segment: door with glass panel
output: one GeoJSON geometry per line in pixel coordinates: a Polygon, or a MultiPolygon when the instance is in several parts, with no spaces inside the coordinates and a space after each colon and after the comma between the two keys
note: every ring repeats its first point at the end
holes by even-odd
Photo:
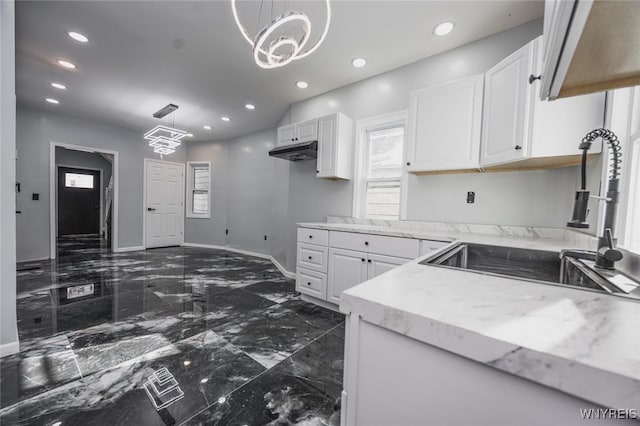
{"type": "Polygon", "coordinates": [[[145,247],[148,248],[181,245],[183,237],[184,217],[184,190],[184,165],[176,163],[155,160],[145,159],[145,200],[146,230],[145,247]]]}
{"type": "Polygon", "coordinates": [[[100,212],[101,194],[100,171],[65,167],[58,167],[58,204],[58,236],[73,235],[100,234],[100,212]]]}

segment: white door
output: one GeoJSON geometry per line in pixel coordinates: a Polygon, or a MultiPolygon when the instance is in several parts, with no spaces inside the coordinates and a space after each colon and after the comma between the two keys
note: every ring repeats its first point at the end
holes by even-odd
{"type": "Polygon", "coordinates": [[[145,163],[146,167],[145,182],[146,197],[145,201],[146,229],[146,236],[145,247],[148,248],[180,245],[182,241],[184,209],[183,203],[184,177],[184,165],[173,163],[146,159],[145,163]]]}
{"type": "Polygon", "coordinates": [[[340,296],[343,291],[360,283],[366,281],[367,267],[367,254],[363,252],[329,248],[329,258],[327,292],[327,301],[337,304],[340,302],[340,296]]]}
{"type": "Polygon", "coordinates": [[[486,166],[498,164],[526,158],[527,154],[529,117],[533,115],[533,91],[529,81],[529,75],[533,72],[536,49],[536,44],[532,42],[512,54],[485,73],[485,87],[481,150],[481,165],[486,166]]]}
{"type": "Polygon", "coordinates": [[[410,98],[410,112],[407,143],[407,171],[413,172],[479,168],[482,109],[484,74],[475,76],[412,92],[410,98]]]}
{"type": "Polygon", "coordinates": [[[367,273],[367,279],[371,279],[388,271],[398,266],[406,263],[410,261],[411,259],[400,258],[396,257],[386,256],[374,254],[368,254],[367,273]]]}

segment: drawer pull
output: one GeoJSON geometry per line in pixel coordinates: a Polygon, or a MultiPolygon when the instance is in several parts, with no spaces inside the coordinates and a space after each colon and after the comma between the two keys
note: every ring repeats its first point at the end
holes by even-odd
{"type": "Polygon", "coordinates": [[[369,245],[369,242],[367,241],[366,240],[364,244],[367,246],[369,245]]]}
{"type": "Polygon", "coordinates": [[[309,239],[312,239],[314,237],[311,235],[309,235],[309,239]]]}
{"type": "Polygon", "coordinates": [[[312,282],[307,282],[307,286],[308,284],[310,287],[311,283],[312,282]]]}
{"type": "Polygon", "coordinates": [[[312,256],[308,256],[308,259],[311,260],[312,258],[312,256]]]}

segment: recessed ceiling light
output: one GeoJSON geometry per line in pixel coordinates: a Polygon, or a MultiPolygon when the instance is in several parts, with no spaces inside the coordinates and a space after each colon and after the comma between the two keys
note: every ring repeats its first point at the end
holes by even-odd
{"type": "Polygon", "coordinates": [[[297,87],[303,89],[307,88],[308,87],[308,83],[304,81],[298,81],[296,84],[297,87]]]}
{"type": "Polygon", "coordinates": [[[87,43],[89,40],[86,36],[80,33],[72,31],[68,31],[70,32],[67,32],[68,36],[77,41],[83,43],[87,43]]]}
{"type": "Polygon", "coordinates": [[[191,361],[190,360],[187,360],[183,361],[183,363],[186,367],[187,366],[191,364],[191,361]]]}
{"type": "Polygon", "coordinates": [[[232,120],[228,117],[224,116],[220,118],[222,119],[220,120],[227,122],[231,121],[232,120]]]}
{"type": "Polygon", "coordinates": [[[204,377],[206,378],[201,379],[200,383],[201,382],[202,383],[206,383],[208,382],[208,378],[204,377]]]}
{"type": "Polygon", "coordinates": [[[75,64],[72,63],[65,60],[60,59],[56,62],[61,66],[68,69],[75,69],[77,68],[75,64]]]}
{"type": "Polygon", "coordinates": [[[226,397],[222,396],[223,397],[218,398],[218,403],[221,404],[222,404],[226,402],[226,397]]]}
{"type": "Polygon", "coordinates": [[[186,136],[188,137],[192,137],[195,136],[191,133],[187,133],[186,136]]]}
{"type": "Polygon", "coordinates": [[[46,100],[48,103],[55,104],[59,104],[59,101],[55,99],[51,98],[46,98],[46,100]]]}
{"type": "Polygon", "coordinates": [[[454,26],[455,25],[451,22],[443,22],[439,24],[434,28],[433,33],[438,36],[443,36],[448,34],[453,30],[454,26]]]}
{"type": "Polygon", "coordinates": [[[51,82],[50,85],[55,88],[62,90],[65,90],[66,88],[66,86],[60,83],[55,82],[51,82]]]}
{"type": "Polygon", "coordinates": [[[246,103],[245,108],[249,110],[253,110],[255,109],[255,105],[251,104],[247,104],[246,103]]]}
{"type": "Polygon", "coordinates": [[[211,130],[212,128],[212,127],[208,125],[204,125],[203,128],[206,130],[211,130]]]}
{"type": "Polygon", "coordinates": [[[359,68],[365,66],[367,62],[365,58],[354,58],[351,62],[354,67],[359,68]]]}

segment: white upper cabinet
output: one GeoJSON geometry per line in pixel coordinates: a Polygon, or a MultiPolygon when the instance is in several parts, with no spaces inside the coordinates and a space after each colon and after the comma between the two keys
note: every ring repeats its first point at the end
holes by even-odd
{"type": "Polygon", "coordinates": [[[353,170],[353,145],[354,133],[353,120],[342,113],[337,113],[318,118],[318,146],[317,169],[317,177],[321,178],[338,179],[343,179],[348,180],[352,178],[353,170]]]}
{"type": "MultiPolygon", "coordinates": [[[[565,166],[578,164],[581,152],[578,147],[583,137],[590,131],[603,125],[605,99],[603,94],[593,94],[549,102],[540,101],[537,95],[539,91],[540,80],[535,77],[540,75],[542,58],[542,36],[512,54],[485,73],[485,85],[480,165],[484,167],[517,168],[540,168],[565,166]]],[[[600,152],[601,146],[594,146],[590,153],[600,152]]]]}
{"type": "Polygon", "coordinates": [[[480,74],[475,76],[415,91],[410,94],[408,133],[405,162],[407,172],[421,172],[478,168],[481,136],[482,107],[484,76],[480,74]]]}
{"type": "Polygon", "coordinates": [[[312,119],[301,122],[285,126],[278,128],[278,146],[304,142],[317,140],[318,136],[318,119],[312,119]]]}
{"type": "Polygon", "coordinates": [[[278,128],[277,145],[280,146],[289,144],[294,143],[294,139],[296,134],[296,125],[292,124],[278,128]]]}

